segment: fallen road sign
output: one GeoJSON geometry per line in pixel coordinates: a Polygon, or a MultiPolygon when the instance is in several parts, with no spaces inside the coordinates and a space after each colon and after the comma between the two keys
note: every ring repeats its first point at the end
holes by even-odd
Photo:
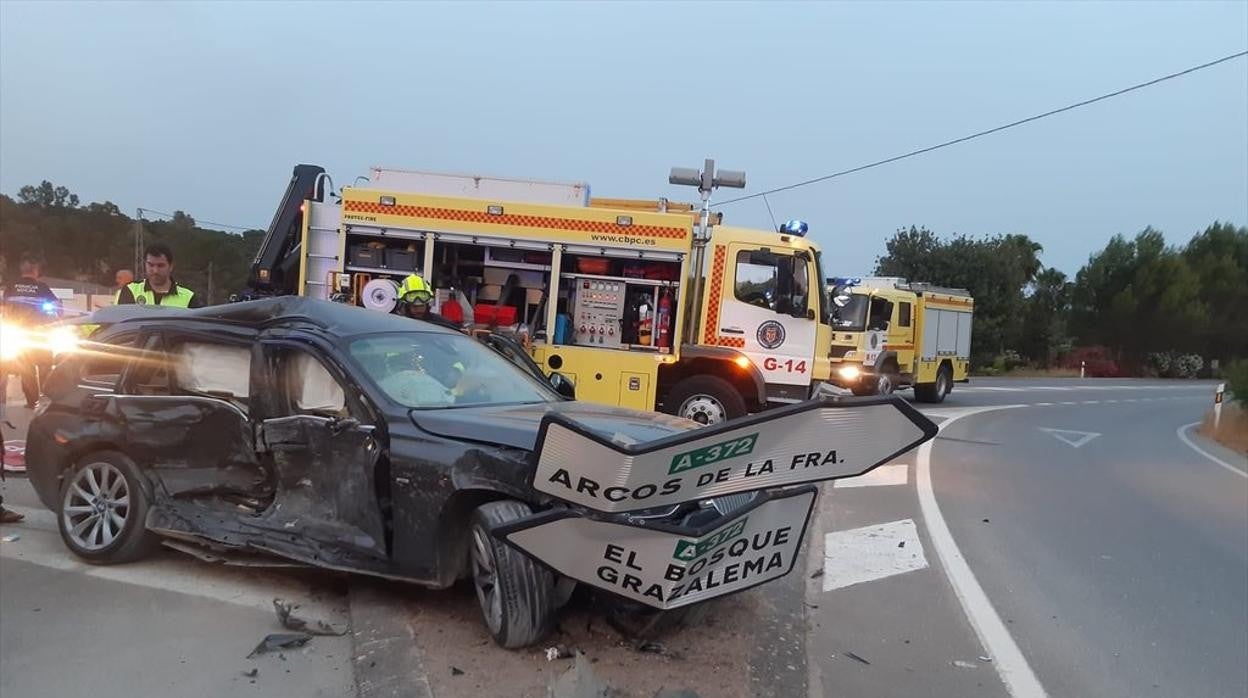
{"type": "Polygon", "coordinates": [[[738,493],[860,475],[934,437],[938,427],[899,397],[891,396],[838,401],[814,400],[771,410],[741,419],[673,435],[649,442],[624,444],[610,440],[561,415],[553,413],[544,417],[535,451],[536,464],[531,483],[534,488],[569,503],[607,513],[636,511],[738,493]]]}
{"type": "Polygon", "coordinates": [[[806,486],[759,494],[754,502],[705,527],[693,529],[653,524],[642,526],[593,519],[569,510],[551,510],[497,527],[491,533],[562,575],[660,609],[671,609],[742,591],[790,573],[799,555],[803,536],[816,496],[816,487],[806,486]]]}

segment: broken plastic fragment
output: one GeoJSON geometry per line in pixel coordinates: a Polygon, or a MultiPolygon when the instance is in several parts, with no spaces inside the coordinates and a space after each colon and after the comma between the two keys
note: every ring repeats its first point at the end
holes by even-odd
{"type": "Polygon", "coordinates": [[[265,637],[247,657],[251,658],[257,655],[279,650],[301,647],[311,640],[312,636],[306,633],[293,633],[291,634],[271,634],[265,637]]]}
{"type": "Polygon", "coordinates": [[[333,636],[345,636],[346,630],[339,631],[323,621],[318,620],[311,624],[306,620],[293,615],[293,611],[298,608],[298,604],[280,599],[274,597],[273,602],[276,613],[283,627],[292,630],[304,632],[312,635],[333,636]]]}

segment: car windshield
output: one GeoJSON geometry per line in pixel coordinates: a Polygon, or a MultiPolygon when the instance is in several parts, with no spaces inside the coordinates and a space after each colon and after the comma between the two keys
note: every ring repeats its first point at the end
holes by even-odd
{"type": "Polygon", "coordinates": [[[862,331],[865,327],[868,304],[867,296],[852,293],[838,296],[834,295],[832,305],[831,324],[834,329],[852,331],[862,331]],[[844,304],[839,304],[842,299],[844,304]]]}
{"type": "Polygon", "coordinates": [[[377,335],[352,341],[350,345],[350,354],[368,376],[389,398],[402,405],[416,409],[437,409],[550,402],[561,399],[554,392],[482,344],[466,336],[435,333],[412,332],[377,335]]]}

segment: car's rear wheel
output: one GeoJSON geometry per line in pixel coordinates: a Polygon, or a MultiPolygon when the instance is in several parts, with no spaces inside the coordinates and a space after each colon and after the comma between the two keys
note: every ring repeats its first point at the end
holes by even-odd
{"type": "Polygon", "coordinates": [[[58,525],[62,539],[74,554],[93,564],[114,564],[138,560],[154,551],[159,543],[159,538],[145,528],[145,522],[150,503],[145,490],[141,485],[141,475],[136,465],[123,454],[111,451],[102,451],[85,455],[63,479],[58,516],[58,525]]]}
{"type": "Polygon", "coordinates": [[[558,602],[554,575],[524,554],[490,535],[493,527],[530,515],[532,511],[526,504],[513,500],[486,503],[474,510],[469,538],[473,583],[487,628],[499,646],[511,649],[520,648],[536,643],[546,635],[552,625],[558,602]]]}

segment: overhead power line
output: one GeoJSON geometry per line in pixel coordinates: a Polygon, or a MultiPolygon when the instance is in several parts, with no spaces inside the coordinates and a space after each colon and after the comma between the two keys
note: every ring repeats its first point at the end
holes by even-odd
{"type": "MultiPolygon", "coordinates": [[[[245,231],[248,230],[259,229],[263,230],[263,228],[233,225],[196,218],[190,214],[186,214],[195,220],[196,225],[203,224],[225,228],[245,231]]],[[[148,208],[141,208],[142,212],[157,214],[169,218],[173,218],[174,214],[148,208]]]]}
{"type": "Polygon", "coordinates": [[[920,155],[975,139],[1119,96],[1218,65],[1248,55],[1248,51],[1242,51],[1215,60],[1089,99],[966,136],[845,170],[784,186],[726,200],[714,204],[714,206],[722,206],[814,184],[920,155]]]}

